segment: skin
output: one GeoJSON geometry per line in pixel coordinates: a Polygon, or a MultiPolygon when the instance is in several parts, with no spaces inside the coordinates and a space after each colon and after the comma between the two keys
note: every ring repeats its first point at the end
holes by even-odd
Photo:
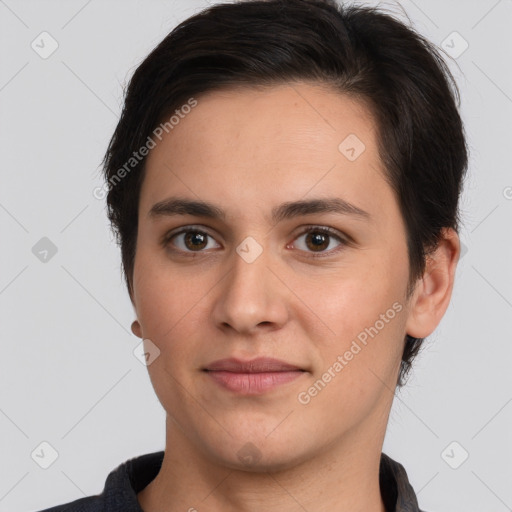
{"type": "Polygon", "coordinates": [[[158,475],[137,497],[145,512],[195,510],[253,512],[264,510],[297,511],[384,511],[378,480],[379,462],[406,334],[426,338],[439,323],[449,303],[460,249],[457,234],[448,228],[411,297],[407,300],[408,260],[404,225],[394,193],[386,182],[377,147],[376,123],[363,103],[315,83],[303,82],[263,88],[229,89],[199,96],[197,105],[150,151],[141,192],[132,299],[137,317],[132,329],[138,337],[151,340],[161,354],[147,367],[154,389],[167,414],[165,459],[158,475]],[[261,395],[241,396],[220,388],[202,368],[216,360],[229,357],[252,359],[259,356],[275,357],[307,370],[298,378],[261,395]],[[287,201],[341,197],[369,213],[369,219],[328,211],[271,222],[271,209],[287,201]],[[360,333],[377,322],[395,302],[402,306],[398,312],[307,404],[298,402],[298,394],[307,390],[346,352],[360,333]],[[212,202],[227,212],[224,220],[188,215],[150,216],[153,205],[172,196],[212,202]],[[326,226],[353,240],[345,245],[329,234],[319,250],[304,231],[305,226],[326,226]],[[351,133],[365,144],[365,150],[352,162],[337,147],[351,133]],[[250,264],[235,249],[250,235],[262,247],[262,253],[250,264]],[[187,226],[208,233],[207,244],[178,235],[161,244],[164,235],[187,226]],[[252,461],[240,459],[240,451],[253,451],[252,461]]]}

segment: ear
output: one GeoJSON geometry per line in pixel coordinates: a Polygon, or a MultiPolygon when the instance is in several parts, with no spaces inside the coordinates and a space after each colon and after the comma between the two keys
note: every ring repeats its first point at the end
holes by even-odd
{"type": "MultiPolygon", "coordinates": [[[[141,325],[136,318],[131,325],[131,330],[134,335],[142,339],[143,338],[141,325]]],[[[129,280],[128,283],[128,291],[130,300],[134,309],[135,316],[137,317],[137,309],[134,297],[133,285],[133,281],[129,280]]]]}
{"type": "Polygon", "coordinates": [[[424,338],[430,335],[440,322],[449,304],[454,283],[455,273],[460,253],[460,242],[456,231],[451,228],[443,228],[438,247],[432,254],[427,257],[425,272],[417,283],[409,304],[409,314],[406,324],[406,333],[415,338],[424,338]]]}
{"type": "Polygon", "coordinates": [[[143,337],[141,327],[138,321],[136,320],[132,322],[131,327],[132,333],[138,337],[141,338],[143,337]]]}

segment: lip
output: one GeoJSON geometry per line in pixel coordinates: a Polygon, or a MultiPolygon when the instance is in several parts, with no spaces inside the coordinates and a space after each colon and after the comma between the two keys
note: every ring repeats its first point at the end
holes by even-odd
{"type": "Polygon", "coordinates": [[[277,359],[265,357],[261,357],[246,361],[235,358],[230,358],[218,360],[207,365],[205,369],[209,371],[224,371],[240,373],[255,373],[278,372],[303,370],[299,367],[277,359]]]}
{"type": "Polygon", "coordinates": [[[234,358],[225,359],[219,360],[209,364],[204,370],[211,379],[223,388],[239,394],[250,395],[255,395],[265,393],[294,380],[303,375],[306,371],[294,365],[272,358],[261,357],[248,361],[244,361],[234,358]]]}

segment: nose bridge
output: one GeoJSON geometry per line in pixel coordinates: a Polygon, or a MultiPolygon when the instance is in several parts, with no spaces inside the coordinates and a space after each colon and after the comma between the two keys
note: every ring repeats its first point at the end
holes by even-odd
{"type": "Polygon", "coordinates": [[[231,276],[233,291],[238,292],[246,290],[248,296],[255,292],[259,293],[264,292],[268,285],[268,278],[267,274],[270,272],[267,268],[270,262],[270,250],[261,246],[253,237],[247,237],[236,249],[236,254],[233,255],[231,276]],[[255,285],[261,289],[254,289],[255,285]]]}
{"type": "Polygon", "coordinates": [[[237,331],[250,331],[263,323],[267,325],[272,323],[275,327],[282,324],[286,319],[287,310],[282,291],[282,286],[269,268],[272,260],[269,248],[259,243],[252,237],[247,237],[238,245],[231,258],[231,268],[224,280],[215,305],[215,318],[217,323],[224,325],[228,324],[237,331]]]}

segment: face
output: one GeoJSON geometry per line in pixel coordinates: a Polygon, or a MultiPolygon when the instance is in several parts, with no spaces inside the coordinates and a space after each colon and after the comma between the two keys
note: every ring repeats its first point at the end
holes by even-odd
{"type": "Polygon", "coordinates": [[[256,469],[284,468],[327,451],[350,453],[363,443],[382,441],[399,369],[409,308],[406,298],[408,267],[405,227],[394,194],[386,182],[378,153],[375,121],[364,104],[314,83],[296,83],[259,89],[235,89],[198,96],[196,106],[174,126],[150,152],[140,198],[138,235],[133,278],[133,301],[148,352],[160,355],[148,366],[151,381],[172,425],[200,456],[232,468],[250,464],[256,469]],[[275,358],[299,370],[266,366],[258,376],[245,371],[214,371],[213,362],[231,357],[244,361],[262,357],[275,358]]]}

